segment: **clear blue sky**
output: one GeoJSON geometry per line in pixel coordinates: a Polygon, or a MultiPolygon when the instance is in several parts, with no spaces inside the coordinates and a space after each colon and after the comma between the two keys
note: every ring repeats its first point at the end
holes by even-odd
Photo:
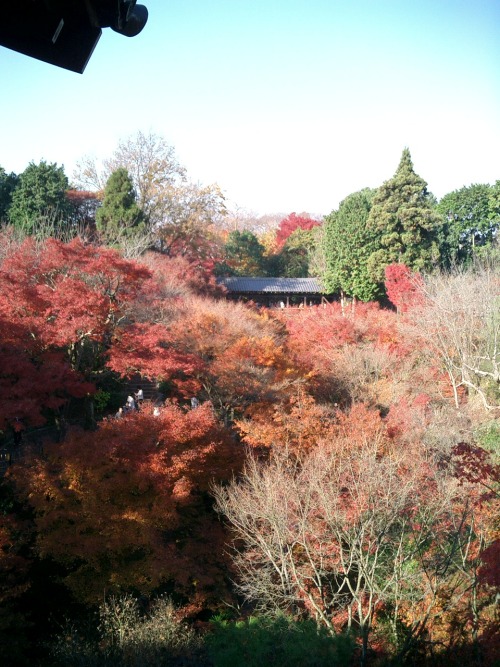
{"type": "Polygon", "coordinates": [[[105,159],[122,139],[141,131],[161,134],[176,150],[177,157],[193,180],[206,184],[217,182],[231,203],[258,213],[292,212],[329,213],[347,195],[364,187],[376,187],[393,175],[404,147],[409,146],[416,169],[437,197],[470,183],[491,183],[500,178],[500,6],[499,0],[152,0],[143,0],[149,11],[149,22],[139,36],[127,39],[106,28],[83,75],[62,70],[0,47],[0,166],[20,174],[32,160],[62,163],[70,179],[78,159],[88,154],[105,159]]]}

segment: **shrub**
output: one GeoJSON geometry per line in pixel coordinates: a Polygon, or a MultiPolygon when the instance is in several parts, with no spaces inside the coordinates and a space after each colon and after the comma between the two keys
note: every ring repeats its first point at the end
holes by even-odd
{"type": "Polygon", "coordinates": [[[202,642],[192,629],[178,620],[175,609],[171,601],[166,598],[160,598],[153,602],[148,613],[142,613],[136,599],[128,594],[118,598],[112,597],[101,605],[99,611],[100,620],[97,637],[92,638],[92,632],[81,632],[75,625],[69,624],[56,640],[52,649],[52,653],[56,665],[78,667],[162,667],[166,665],[199,666],[203,665],[202,652],[202,642]]]}
{"type": "Polygon", "coordinates": [[[500,426],[496,420],[491,420],[477,428],[474,434],[478,444],[492,454],[496,459],[500,457],[500,426]]]}
{"type": "Polygon", "coordinates": [[[351,664],[353,644],[348,636],[344,635],[333,636],[310,620],[296,621],[284,615],[274,617],[262,616],[240,621],[229,621],[219,617],[213,620],[213,631],[207,638],[208,652],[213,662],[214,667],[261,667],[266,664],[275,667],[342,667],[351,664]]]}

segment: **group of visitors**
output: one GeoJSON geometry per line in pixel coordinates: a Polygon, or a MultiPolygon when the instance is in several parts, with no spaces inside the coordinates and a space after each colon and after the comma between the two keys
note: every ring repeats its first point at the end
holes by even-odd
{"type": "Polygon", "coordinates": [[[139,411],[142,404],[144,400],[144,393],[142,388],[139,388],[133,395],[129,394],[127,398],[124,406],[120,406],[115,416],[116,419],[120,419],[126,414],[133,411],[139,411]]]}
{"type": "MultiPolygon", "coordinates": [[[[138,391],[133,394],[129,394],[124,405],[119,407],[119,408],[115,415],[115,419],[119,419],[131,412],[140,411],[142,404],[144,401],[144,393],[142,388],[139,388],[138,391]]],[[[162,407],[171,403],[177,404],[177,398],[170,399],[160,396],[157,399],[153,408],[153,416],[160,416],[162,407]]],[[[194,410],[200,406],[200,400],[196,397],[191,397],[190,402],[190,407],[194,410]]]]}
{"type": "Polygon", "coordinates": [[[297,308],[302,309],[308,306],[312,307],[318,304],[310,300],[308,304],[307,299],[304,299],[297,304],[295,302],[291,303],[288,302],[286,303],[282,300],[274,302],[272,300],[269,304],[269,307],[274,309],[297,308]]]}

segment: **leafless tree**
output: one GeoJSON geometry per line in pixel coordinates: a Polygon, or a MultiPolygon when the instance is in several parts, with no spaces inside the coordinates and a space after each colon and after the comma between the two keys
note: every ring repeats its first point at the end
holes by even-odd
{"type": "Polygon", "coordinates": [[[340,619],[349,628],[357,627],[362,639],[362,665],[366,659],[369,635],[375,614],[383,607],[390,620],[396,641],[400,639],[398,629],[403,610],[410,606],[417,609],[408,636],[414,639],[422,633],[433,610],[439,585],[448,574],[459,539],[450,538],[447,519],[452,510],[453,483],[442,476],[423,474],[422,462],[402,451],[381,455],[380,443],[373,442],[360,450],[350,452],[333,447],[319,447],[300,462],[286,455],[276,455],[267,465],[250,458],[243,479],[215,492],[218,510],[227,517],[235,533],[234,554],[241,590],[247,598],[261,605],[310,615],[333,632],[340,619]]]}
{"type": "Polygon", "coordinates": [[[484,265],[465,270],[460,268],[448,274],[437,274],[426,278],[424,288],[425,304],[414,312],[414,322],[426,344],[437,354],[450,380],[456,405],[459,406],[459,392],[462,387],[477,393],[486,409],[500,406],[498,391],[500,382],[500,271],[497,267],[484,265]]]}
{"type": "Polygon", "coordinates": [[[137,196],[137,203],[145,215],[151,231],[165,243],[167,239],[190,236],[193,228],[205,230],[212,225],[220,225],[226,214],[225,198],[217,184],[201,185],[188,180],[185,168],[178,162],[174,148],[161,137],[151,132],[147,134],[139,131],[136,135],[122,140],[111,157],[99,164],[95,157],[86,156],[78,163],[74,179],[79,186],[102,192],[111,174],[119,168],[125,168],[132,179],[137,196]]]}
{"type": "Polygon", "coordinates": [[[142,256],[153,245],[154,239],[153,234],[148,230],[142,230],[134,234],[128,233],[126,228],[122,228],[117,234],[115,238],[106,237],[106,244],[118,248],[124,258],[128,259],[135,260],[142,256]]]}
{"type": "Polygon", "coordinates": [[[103,191],[107,181],[113,172],[120,168],[125,168],[131,177],[137,194],[139,207],[144,211],[152,227],[164,219],[175,191],[186,179],[186,172],[175,157],[175,149],[161,137],[151,132],[147,134],[139,131],[136,135],[120,141],[116,150],[110,158],[103,160],[101,166],[94,156],[87,156],[78,162],[74,179],[79,186],[97,191],[103,191]]]}
{"type": "Polygon", "coordinates": [[[194,245],[199,247],[201,238],[207,240],[215,235],[216,228],[219,227],[226,214],[225,201],[224,196],[217,184],[204,185],[187,182],[170,189],[170,197],[163,211],[163,219],[155,226],[155,232],[160,239],[164,250],[168,252],[172,248],[180,244],[187,254],[189,248],[194,245]]]}
{"type": "Polygon", "coordinates": [[[241,231],[245,230],[250,231],[259,236],[272,231],[276,231],[281,221],[286,217],[287,213],[282,213],[259,215],[256,213],[242,208],[236,205],[230,205],[228,213],[221,226],[228,231],[241,231]]]}

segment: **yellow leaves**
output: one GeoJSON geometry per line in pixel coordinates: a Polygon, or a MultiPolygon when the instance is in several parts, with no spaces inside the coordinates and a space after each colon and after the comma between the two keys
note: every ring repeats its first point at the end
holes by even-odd
{"type": "Polygon", "coordinates": [[[75,467],[68,466],[65,471],[67,480],[67,489],[74,492],[79,494],[82,493],[81,476],[75,467]]]}
{"type": "Polygon", "coordinates": [[[121,514],[121,519],[128,521],[144,524],[146,524],[146,521],[143,515],[141,515],[138,511],[134,511],[130,508],[129,508],[121,514]]]}
{"type": "Polygon", "coordinates": [[[273,338],[269,336],[265,336],[261,338],[251,337],[243,337],[237,340],[227,351],[227,356],[233,357],[242,361],[250,359],[257,365],[267,367],[272,367],[283,361],[283,351],[281,346],[278,346],[273,338]]]}

